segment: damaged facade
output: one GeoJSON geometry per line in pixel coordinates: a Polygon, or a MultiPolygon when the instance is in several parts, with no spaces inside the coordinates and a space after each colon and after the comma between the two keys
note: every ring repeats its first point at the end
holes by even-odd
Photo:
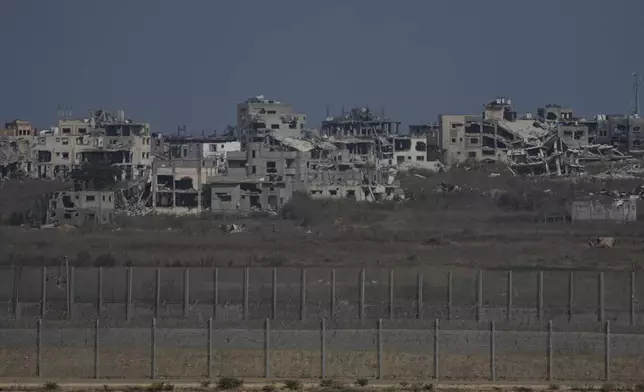
{"type": "Polygon", "coordinates": [[[40,131],[36,137],[34,150],[35,170],[35,177],[51,179],[55,178],[66,179],[73,169],[87,162],[106,162],[123,169],[123,179],[133,179],[145,176],[149,169],[151,163],[150,146],[151,139],[149,123],[137,123],[125,118],[124,113],[120,110],[116,116],[104,110],[90,111],[90,117],[86,119],[78,119],[64,118],[59,120],[58,126],[48,130],[40,131]]]}
{"type": "Polygon", "coordinates": [[[116,199],[114,191],[70,191],[68,192],[56,192],[50,200],[47,215],[47,224],[80,226],[87,223],[102,224],[112,223],[115,210],[115,201],[116,199]]]}
{"type": "Polygon", "coordinates": [[[440,115],[440,147],[443,162],[448,165],[459,165],[469,160],[505,163],[515,174],[546,175],[562,175],[580,173],[585,162],[596,160],[621,160],[631,157],[620,150],[619,143],[597,145],[597,141],[608,141],[606,137],[598,137],[599,124],[603,124],[601,117],[593,122],[582,118],[575,117],[571,109],[552,104],[538,109],[536,119],[530,113],[520,117],[512,110],[510,98],[498,98],[485,105],[484,112],[479,115],[440,115]]]}
{"type": "Polygon", "coordinates": [[[32,147],[34,130],[29,122],[22,120],[15,120],[11,122],[6,122],[4,128],[0,130],[0,179],[18,174],[29,175],[32,170],[32,147]]]}

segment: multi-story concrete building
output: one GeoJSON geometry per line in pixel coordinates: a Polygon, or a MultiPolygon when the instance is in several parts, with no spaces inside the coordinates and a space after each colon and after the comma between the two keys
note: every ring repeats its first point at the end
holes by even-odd
{"type": "Polygon", "coordinates": [[[36,175],[40,178],[65,178],[76,167],[86,162],[107,162],[123,169],[123,179],[131,179],[140,177],[149,169],[152,159],[150,154],[151,148],[150,126],[146,123],[135,123],[130,120],[125,119],[121,111],[119,116],[113,116],[107,112],[100,110],[92,113],[89,119],[63,119],[59,120],[58,126],[50,130],[40,132],[36,139],[34,150],[34,159],[36,163],[36,175]]]}
{"type": "Polygon", "coordinates": [[[266,99],[262,96],[257,96],[237,105],[237,126],[235,130],[236,138],[241,141],[243,145],[246,143],[247,138],[261,138],[270,133],[276,133],[283,136],[294,137],[299,137],[306,126],[307,119],[305,114],[294,112],[292,105],[274,100],[266,99]]]}
{"type": "Polygon", "coordinates": [[[349,162],[358,166],[382,164],[395,165],[393,138],[400,136],[399,131],[400,122],[375,115],[369,108],[353,108],[347,113],[343,113],[339,116],[330,116],[323,121],[320,132],[320,136],[338,147],[337,153],[344,162],[349,162]]]}
{"type": "Polygon", "coordinates": [[[29,175],[32,169],[32,152],[33,136],[36,131],[28,121],[20,120],[15,120],[10,122],[6,122],[4,129],[0,129],[0,178],[19,172],[29,175]]]}
{"type": "Polygon", "coordinates": [[[47,224],[66,224],[78,226],[88,223],[104,224],[112,222],[115,209],[115,205],[116,197],[114,191],[69,191],[55,193],[49,202],[47,217],[47,224]]]}
{"type": "Polygon", "coordinates": [[[589,127],[590,138],[589,143],[594,144],[605,144],[610,145],[624,153],[640,154],[644,153],[644,118],[632,116],[618,115],[597,115],[594,119],[584,121],[584,124],[589,127]]]}
{"type": "Polygon", "coordinates": [[[536,142],[549,133],[549,128],[536,122],[532,119],[517,119],[517,113],[512,110],[510,99],[498,98],[485,105],[483,114],[457,115],[439,115],[440,133],[440,149],[443,155],[442,160],[447,165],[462,163],[468,160],[485,161],[507,161],[507,150],[536,142]]]}

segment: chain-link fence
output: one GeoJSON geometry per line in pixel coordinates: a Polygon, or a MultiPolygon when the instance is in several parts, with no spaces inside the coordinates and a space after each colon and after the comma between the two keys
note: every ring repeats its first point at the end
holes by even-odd
{"type": "Polygon", "coordinates": [[[84,328],[58,328],[53,322],[39,321],[33,329],[0,329],[0,377],[103,378],[192,378],[211,377],[348,378],[417,378],[441,380],[576,381],[630,381],[640,379],[643,360],[644,335],[612,332],[608,321],[597,331],[574,332],[555,329],[548,322],[543,328],[509,329],[504,324],[486,323],[458,323],[422,321],[409,322],[405,325],[383,320],[353,325],[336,323],[332,321],[283,323],[266,319],[233,325],[207,321],[199,328],[170,327],[154,319],[147,328],[107,327],[99,321],[84,328]]]}
{"type": "Polygon", "coordinates": [[[0,319],[91,320],[95,318],[121,319],[147,325],[152,318],[181,318],[203,323],[210,318],[217,320],[246,320],[270,318],[276,320],[301,320],[325,318],[341,320],[412,319],[430,319],[492,321],[514,321],[526,323],[538,323],[548,319],[560,323],[579,323],[612,321],[616,324],[635,326],[641,323],[637,290],[644,285],[644,274],[632,272],[536,271],[482,271],[460,268],[449,269],[440,267],[383,269],[337,268],[272,268],[84,268],[63,265],[55,267],[28,268],[24,267],[0,269],[0,311],[0,319]]]}

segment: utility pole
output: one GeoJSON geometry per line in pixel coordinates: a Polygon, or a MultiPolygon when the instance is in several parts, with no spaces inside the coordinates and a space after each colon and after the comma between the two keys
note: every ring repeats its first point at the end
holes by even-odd
{"type": "Polygon", "coordinates": [[[633,113],[634,117],[639,117],[639,87],[642,83],[642,79],[638,72],[634,72],[633,74],[634,84],[633,82],[634,104],[634,108],[633,113]]]}

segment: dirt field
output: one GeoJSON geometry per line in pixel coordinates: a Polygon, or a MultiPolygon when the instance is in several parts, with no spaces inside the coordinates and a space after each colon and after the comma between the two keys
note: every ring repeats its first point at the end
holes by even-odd
{"type": "MultiPolygon", "coordinates": [[[[639,268],[642,263],[644,220],[629,224],[605,223],[579,224],[542,222],[544,217],[569,215],[572,201],[604,189],[630,192],[644,182],[639,180],[613,180],[520,178],[511,176],[492,166],[472,170],[456,169],[446,173],[403,176],[401,181],[409,200],[400,203],[358,204],[347,201],[312,201],[299,196],[277,217],[257,216],[246,218],[215,216],[173,218],[156,216],[140,217],[121,217],[117,226],[37,230],[26,226],[0,226],[0,264],[57,265],[65,255],[74,265],[219,266],[285,266],[289,265],[342,266],[455,265],[482,268],[527,268],[626,269],[639,268]],[[615,236],[619,243],[612,249],[589,248],[588,240],[598,236],[615,236]],[[217,226],[224,223],[246,223],[249,232],[225,235],[217,226]],[[438,193],[434,189],[443,182],[459,186],[462,191],[438,193]]],[[[13,184],[5,183],[0,190],[0,207],[6,223],[14,208],[27,202],[13,184]]],[[[42,183],[51,188],[55,183],[42,183]]]]}
{"type": "MultiPolygon", "coordinates": [[[[80,379],[93,377],[94,355],[92,347],[52,347],[43,350],[43,378],[80,379]],[[63,362],[59,358],[70,358],[63,362]]],[[[150,375],[150,347],[130,347],[107,350],[102,348],[100,356],[100,378],[142,379],[150,375]]],[[[161,378],[205,378],[207,374],[206,350],[200,352],[193,349],[169,349],[157,348],[157,375],[161,378]]],[[[327,361],[327,377],[335,379],[377,378],[377,356],[375,351],[329,351],[327,361]]],[[[224,375],[228,377],[255,378],[264,376],[264,355],[262,350],[214,350],[213,376],[224,375]]],[[[306,351],[272,350],[270,363],[271,375],[278,378],[297,378],[314,379],[320,376],[320,352],[306,351]]],[[[386,353],[384,357],[383,378],[391,380],[429,379],[433,377],[433,355],[415,355],[403,353],[386,353]]],[[[443,380],[454,380],[469,381],[490,379],[490,364],[488,356],[444,355],[440,359],[439,377],[443,380]]],[[[498,380],[539,382],[546,380],[546,357],[516,356],[497,357],[496,374],[498,380]]],[[[553,365],[555,380],[562,381],[569,380],[595,382],[603,380],[603,358],[597,357],[576,356],[555,358],[553,365]]],[[[36,373],[36,349],[14,349],[2,348],[0,352],[0,373],[8,377],[33,377],[36,373]]],[[[611,376],[620,382],[640,380],[642,359],[614,359],[611,365],[611,376]]]]}

